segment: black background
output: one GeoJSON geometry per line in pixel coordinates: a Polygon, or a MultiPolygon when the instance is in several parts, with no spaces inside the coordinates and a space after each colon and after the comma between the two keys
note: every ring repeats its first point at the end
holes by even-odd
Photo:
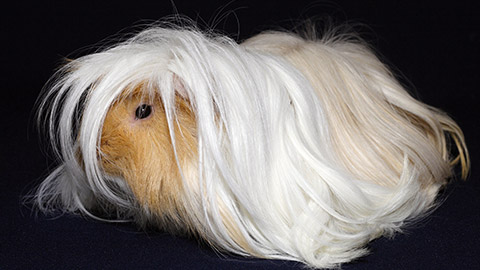
{"type": "MultiPolygon", "coordinates": [[[[44,84],[66,56],[76,57],[93,51],[92,45],[117,33],[128,33],[132,26],[148,23],[171,14],[174,10],[170,1],[130,2],[51,1],[30,3],[18,2],[1,7],[1,20],[0,149],[0,269],[133,269],[137,268],[254,269],[301,269],[302,265],[297,263],[220,256],[207,247],[200,246],[193,240],[175,237],[159,232],[143,232],[128,224],[108,224],[72,216],[65,216],[53,219],[42,215],[34,216],[28,207],[22,206],[21,197],[48,173],[54,164],[43,151],[32,119],[34,103],[44,84]]],[[[240,40],[266,29],[280,26],[287,28],[306,18],[330,16],[338,22],[362,23],[368,26],[360,29],[363,35],[396,71],[402,71],[404,84],[416,86],[409,88],[424,102],[443,109],[457,121],[464,131],[471,155],[473,168],[467,181],[453,181],[444,192],[446,200],[440,208],[429,217],[391,240],[383,238],[369,244],[372,254],[343,267],[346,269],[478,269],[480,264],[480,225],[479,143],[480,127],[479,114],[480,9],[473,2],[457,1],[421,3],[398,1],[327,1],[235,1],[226,6],[226,1],[176,1],[175,3],[178,12],[198,20],[211,21],[215,16],[234,11],[218,24],[217,28],[240,40]]]]}

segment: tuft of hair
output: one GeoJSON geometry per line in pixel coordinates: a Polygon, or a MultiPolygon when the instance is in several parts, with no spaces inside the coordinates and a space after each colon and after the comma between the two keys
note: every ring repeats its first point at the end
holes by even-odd
{"type": "Polygon", "coordinates": [[[154,224],[173,232],[192,232],[220,250],[248,256],[299,261],[316,268],[335,267],[366,254],[365,244],[374,238],[400,231],[405,223],[421,216],[434,207],[437,193],[451,175],[453,166],[460,162],[464,178],[469,168],[468,154],[462,132],[455,122],[444,113],[411,97],[390,71],[363,42],[349,34],[329,32],[318,38],[304,39],[293,33],[267,31],[238,44],[227,37],[203,33],[194,27],[169,25],[152,26],[126,41],[99,52],[72,60],[60,69],[50,84],[39,105],[39,123],[45,129],[60,164],[38,187],[34,200],[40,210],[48,212],[54,209],[117,221],[133,219],[141,225],[154,224]],[[129,133],[120,128],[128,119],[110,122],[117,109],[136,96],[141,100],[157,103],[161,117],[142,127],[143,132],[129,133]],[[118,131],[130,143],[108,149],[113,140],[105,138],[118,131]],[[458,152],[457,158],[451,157],[447,138],[452,139],[458,152]]]}

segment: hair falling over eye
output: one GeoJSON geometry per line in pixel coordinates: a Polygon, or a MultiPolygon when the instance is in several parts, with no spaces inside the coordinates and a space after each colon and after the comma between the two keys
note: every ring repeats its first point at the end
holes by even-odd
{"type": "Polygon", "coordinates": [[[364,42],[350,34],[332,30],[319,37],[309,38],[286,32],[264,32],[239,44],[227,37],[204,33],[193,26],[160,25],[142,31],[130,39],[107,49],[68,62],[52,80],[40,102],[39,118],[49,137],[60,164],[36,190],[35,201],[40,210],[47,212],[54,209],[115,221],[134,220],[140,225],[154,225],[174,233],[192,233],[220,250],[247,256],[298,261],[314,268],[335,267],[366,254],[365,246],[371,239],[401,231],[405,224],[425,215],[436,206],[435,199],[439,191],[452,176],[453,167],[459,163],[465,177],[469,168],[468,154],[462,131],[454,121],[444,113],[413,98],[364,42]],[[458,155],[451,156],[450,144],[458,155]]]}

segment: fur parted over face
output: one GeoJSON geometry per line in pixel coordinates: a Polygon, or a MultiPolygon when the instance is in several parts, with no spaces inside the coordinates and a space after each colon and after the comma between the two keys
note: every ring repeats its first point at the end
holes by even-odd
{"type": "Polygon", "coordinates": [[[142,225],[152,224],[173,232],[191,232],[221,250],[243,255],[301,261],[312,267],[334,267],[365,254],[364,245],[374,238],[401,230],[405,223],[426,213],[433,208],[435,197],[450,175],[454,165],[460,162],[464,176],[468,172],[469,160],[462,132],[453,120],[440,111],[416,100],[402,87],[384,64],[360,41],[348,35],[327,33],[323,38],[312,40],[288,33],[271,32],[258,35],[239,45],[227,37],[209,35],[192,28],[153,27],[112,48],[73,60],[60,70],[40,103],[40,119],[46,123],[46,129],[61,163],[36,190],[36,204],[44,211],[59,208],[67,212],[78,212],[92,216],[92,209],[104,211],[118,220],[132,219],[142,225]],[[457,158],[451,158],[448,147],[450,137],[460,153],[457,158]]]}
{"type": "Polygon", "coordinates": [[[195,117],[187,100],[177,94],[175,98],[175,122],[173,132],[177,134],[175,148],[172,146],[168,122],[160,96],[146,97],[142,89],[138,89],[114,102],[107,114],[103,124],[100,146],[102,166],[107,174],[120,177],[126,181],[140,204],[148,209],[159,218],[172,217],[178,225],[183,223],[181,219],[184,210],[182,202],[183,188],[179,165],[186,172],[185,168],[195,167],[197,152],[196,130],[195,117]],[[150,107],[151,113],[143,119],[137,119],[136,110],[144,104],[150,107]],[[176,154],[179,158],[177,163],[176,154]]]}

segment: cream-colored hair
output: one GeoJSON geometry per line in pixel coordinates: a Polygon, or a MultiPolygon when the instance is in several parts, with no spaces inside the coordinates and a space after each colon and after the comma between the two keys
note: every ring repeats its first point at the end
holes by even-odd
{"type": "Polygon", "coordinates": [[[312,267],[333,267],[365,254],[364,245],[372,239],[399,231],[406,222],[422,215],[432,208],[438,191],[452,174],[452,166],[460,161],[464,176],[470,164],[461,129],[447,115],[412,98],[380,60],[363,44],[346,36],[328,35],[316,40],[308,40],[291,33],[269,32],[258,35],[239,45],[229,38],[204,34],[196,29],[153,27],[112,48],[71,61],[60,71],[42,100],[40,119],[44,121],[61,164],[39,187],[36,194],[36,204],[45,211],[56,208],[95,216],[92,211],[107,212],[118,220],[134,219],[141,224],[152,223],[172,231],[194,233],[221,250],[243,255],[301,261],[312,267]],[[142,120],[135,118],[135,109],[142,104],[150,104],[154,110],[152,116],[142,120]],[[452,138],[459,154],[454,160],[449,155],[448,138],[452,138]]]}

